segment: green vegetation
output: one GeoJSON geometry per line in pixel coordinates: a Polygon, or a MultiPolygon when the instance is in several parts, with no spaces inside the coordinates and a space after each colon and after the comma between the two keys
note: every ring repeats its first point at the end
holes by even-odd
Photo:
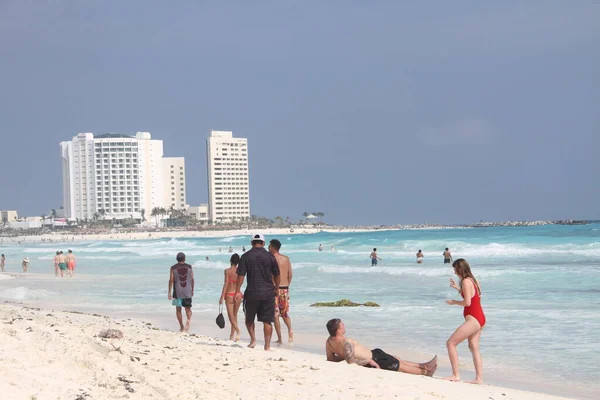
{"type": "Polygon", "coordinates": [[[371,302],[367,302],[363,304],[353,302],[347,299],[343,299],[335,302],[320,302],[312,304],[311,303],[311,307],[356,307],[360,306],[371,307],[381,307],[377,303],[371,302]]]}

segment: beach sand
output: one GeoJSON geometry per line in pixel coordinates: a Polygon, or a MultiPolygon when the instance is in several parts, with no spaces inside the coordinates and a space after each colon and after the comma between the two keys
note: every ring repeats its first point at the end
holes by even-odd
{"type": "Polygon", "coordinates": [[[0,304],[0,398],[5,399],[173,399],[459,399],[467,400],[534,399],[560,399],[549,395],[484,385],[479,386],[393,372],[364,368],[344,363],[332,363],[324,360],[324,356],[282,349],[266,352],[261,349],[247,349],[244,343],[237,344],[226,340],[163,330],[145,321],[115,319],[99,315],[29,308],[16,304],[0,304]],[[124,339],[103,339],[97,336],[102,330],[110,328],[122,331],[124,339]]]}

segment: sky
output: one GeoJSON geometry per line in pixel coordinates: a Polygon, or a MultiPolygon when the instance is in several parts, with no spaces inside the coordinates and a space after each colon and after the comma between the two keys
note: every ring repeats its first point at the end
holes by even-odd
{"type": "Polygon", "coordinates": [[[165,155],[186,157],[187,201],[191,206],[207,202],[206,141],[209,129],[233,131],[235,136],[248,138],[251,214],[300,220],[303,212],[324,212],[326,222],[344,224],[461,223],[480,221],[600,218],[600,1],[441,1],[415,2],[383,1],[152,1],[0,0],[0,209],[17,209],[21,215],[39,215],[62,205],[62,177],[59,144],[80,132],[132,134],[143,130],[164,141],[165,155]]]}

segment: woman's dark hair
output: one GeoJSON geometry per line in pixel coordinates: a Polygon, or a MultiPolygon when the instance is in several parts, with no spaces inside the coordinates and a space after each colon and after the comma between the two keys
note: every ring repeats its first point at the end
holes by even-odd
{"type": "Polygon", "coordinates": [[[240,256],[236,253],[235,253],[231,256],[230,261],[231,265],[238,265],[240,260],[240,256]]]}
{"type": "Polygon", "coordinates": [[[467,261],[461,258],[456,260],[452,264],[457,274],[461,279],[461,292],[462,290],[462,283],[464,279],[468,278],[472,279],[477,288],[480,295],[481,291],[479,284],[471,272],[470,267],[467,261]]]}

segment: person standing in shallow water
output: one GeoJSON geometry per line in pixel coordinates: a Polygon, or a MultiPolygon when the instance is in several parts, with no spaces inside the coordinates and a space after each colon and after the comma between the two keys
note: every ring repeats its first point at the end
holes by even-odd
{"type": "Polygon", "coordinates": [[[446,343],[452,368],[452,375],[445,379],[453,381],[460,381],[457,346],[467,338],[469,347],[472,354],[476,375],[475,380],[470,383],[483,384],[482,367],[482,360],[479,350],[479,346],[482,330],[486,322],[486,319],[482,309],[480,296],[481,292],[480,285],[471,272],[470,267],[466,260],[462,259],[458,259],[453,264],[454,272],[460,279],[460,285],[457,285],[451,277],[450,282],[450,286],[458,291],[464,299],[462,301],[454,300],[446,300],[446,304],[464,306],[463,314],[465,321],[462,325],[458,327],[446,343]]]}
{"type": "Polygon", "coordinates": [[[449,250],[449,248],[445,248],[445,249],[444,253],[443,251],[444,263],[451,263],[452,261],[452,256],[449,250]]]}
{"type": "Polygon", "coordinates": [[[371,266],[377,266],[378,260],[380,260],[382,259],[378,257],[377,252],[377,248],[373,248],[373,250],[370,255],[371,261],[371,266]]]}
{"type": "Polygon", "coordinates": [[[422,252],[420,249],[416,255],[417,259],[417,263],[421,264],[423,261],[423,257],[424,257],[422,252]]]}
{"type": "Polygon", "coordinates": [[[240,304],[234,301],[237,280],[237,268],[239,263],[240,257],[236,252],[230,257],[230,267],[224,270],[224,282],[219,304],[221,305],[225,299],[227,312],[231,327],[230,340],[238,341],[240,338],[240,331],[237,320],[238,313],[240,306],[240,304]]]}
{"type": "Polygon", "coordinates": [[[59,251],[56,251],[56,255],[53,258],[53,263],[55,271],[55,276],[58,277],[59,275],[62,276],[62,272],[60,270],[59,266],[58,257],[60,253],[59,251]]]}
{"type": "Polygon", "coordinates": [[[194,295],[194,279],[192,267],[186,263],[186,257],[184,253],[180,252],[176,257],[177,263],[170,268],[170,276],[168,288],[168,298],[176,308],[176,316],[179,323],[181,332],[185,332],[189,331],[192,315],[192,298],[194,295]],[[185,308],[187,321],[185,325],[183,324],[182,307],[185,308]]]}

